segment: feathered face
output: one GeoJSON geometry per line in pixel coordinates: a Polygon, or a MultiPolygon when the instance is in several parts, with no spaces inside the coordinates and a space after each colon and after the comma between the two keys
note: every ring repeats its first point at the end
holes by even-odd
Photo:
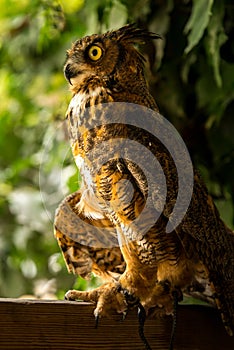
{"type": "Polygon", "coordinates": [[[101,35],[94,34],[96,35],[87,36],[75,42],[67,52],[67,58],[64,69],[65,76],[71,86],[71,90],[76,93],[85,81],[95,78],[101,82],[103,86],[110,81],[118,74],[118,79],[122,76],[126,77],[130,74],[132,79],[133,75],[142,75],[144,60],[143,56],[135,49],[134,44],[144,42],[152,38],[159,38],[159,36],[145,30],[135,28],[135,26],[131,24],[123,27],[115,31],[111,31],[101,35]]]}

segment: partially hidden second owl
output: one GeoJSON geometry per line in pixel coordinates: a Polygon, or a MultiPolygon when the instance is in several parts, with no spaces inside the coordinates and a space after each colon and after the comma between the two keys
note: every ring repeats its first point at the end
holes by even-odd
{"type": "MultiPolygon", "coordinates": [[[[176,204],[181,182],[172,156],[160,138],[162,132],[155,135],[155,130],[149,131],[150,119],[137,125],[139,119],[145,118],[144,109],[152,112],[152,122],[160,121],[157,105],[149,92],[144,73],[144,58],[135,45],[159,38],[156,34],[137,28],[133,25],[127,25],[122,28],[99,35],[88,36],[76,41],[68,51],[64,71],[72,93],[72,97],[66,116],[72,151],[82,179],[81,189],[66,198],[57,209],[55,219],[55,235],[60,246],[69,271],[89,279],[91,272],[101,277],[105,284],[91,291],[67,291],[66,298],[70,300],[81,300],[94,302],[96,306],[94,313],[96,317],[107,314],[112,310],[122,314],[135,303],[140,303],[147,314],[153,311],[157,315],[173,313],[173,296],[175,292],[181,297],[185,293],[197,295],[216,304],[221,313],[224,324],[229,334],[233,335],[234,325],[234,235],[231,229],[227,228],[221,218],[197,171],[193,170],[193,179],[191,200],[186,211],[180,221],[167,233],[167,226],[176,204]],[[161,172],[154,168],[152,157],[156,159],[155,164],[160,165],[161,172]],[[134,153],[135,144],[141,145],[140,152],[134,153]],[[160,202],[160,197],[164,197],[164,203],[160,202]],[[141,167],[146,164],[147,172],[141,167]]],[[[179,166],[186,169],[183,153],[177,155],[179,166]]]]}

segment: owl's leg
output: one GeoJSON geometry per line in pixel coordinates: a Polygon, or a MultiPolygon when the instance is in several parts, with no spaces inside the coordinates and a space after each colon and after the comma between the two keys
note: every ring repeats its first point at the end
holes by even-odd
{"type": "Polygon", "coordinates": [[[65,295],[65,300],[80,300],[95,303],[96,307],[94,311],[94,315],[96,320],[101,316],[108,316],[111,312],[115,311],[118,313],[124,314],[128,307],[124,293],[120,286],[119,282],[111,282],[103,285],[93,290],[89,291],[82,291],[72,290],[68,291],[65,295]]]}
{"type": "MultiPolygon", "coordinates": [[[[151,348],[144,334],[144,325],[148,311],[151,310],[151,317],[152,315],[152,310],[154,316],[158,317],[161,315],[172,314],[173,318],[172,328],[171,333],[170,339],[169,350],[173,350],[173,345],[177,322],[177,311],[178,301],[181,301],[183,296],[180,288],[172,287],[171,283],[167,280],[157,283],[151,291],[148,298],[146,299],[143,298],[141,303],[139,298],[135,296],[130,294],[127,290],[124,290],[127,302],[133,306],[138,305],[139,334],[140,338],[141,338],[146,350],[150,350],[151,348]]],[[[134,291],[137,293],[137,290],[134,291]]]]}

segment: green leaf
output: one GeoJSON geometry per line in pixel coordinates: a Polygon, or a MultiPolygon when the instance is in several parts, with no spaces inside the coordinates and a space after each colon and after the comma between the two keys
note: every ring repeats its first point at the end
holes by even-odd
{"type": "Polygon", "coordinates": [[[234,74],[234,68],[233,64],[230,64],[223,61],[221,66],[223,79],[225,83],[221,90],[215,83],[214,85],[213,73],[210,67],[204,61],[200,60],[200,65],[199,78],[195,86],[197,98],[198,107],[203,110],[205,109],[208,116],[206,123],[206,128],[210,128],[214,123],[219,123],[229,103],[234,100],[234,92],[233,88],[234,74]]]}
{"type": "Polygon", "coordinates": [[[37,47],[38,51],[41,52],[50,45],[51,40],[59,36],[60,32],[64,29],[65,24],[65,20],[61,5],[57,0],[52,0],[48,1],[42,1],[39,10],[36,15],[37,19],[37,24],[39,28],[39,33],[37,47]]]}
{"type": "Polygon", "coordinates": [[[220,48],[227,39],[227,37],[224,31],[223,25],[224,9],[224,5],[221,1],[217,1],[214,5],[212,15],[209,24],[207,28],[208,34],[205,40],[205,49],[214,73],[214,78],[218,87],[222,87],[222,80],[220,72],[220,48]]]}
{"type": "Polygon", "coordinates": [[[193,1],[193,6],[191,15],[184,29],[184,33],[189,35],[188,36],[188,44],[186,48],[185,49],[185,53],[188,54],[199,42],[203,35],[205,30],[208,26],[210,17],[212,12],[211,12],[213,4],[213,0],[206,0],[208,1],[200,0],[193,1]]]}

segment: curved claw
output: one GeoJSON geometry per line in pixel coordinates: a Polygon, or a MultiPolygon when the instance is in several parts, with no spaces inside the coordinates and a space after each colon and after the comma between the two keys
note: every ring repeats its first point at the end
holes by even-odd
{"type": "Polygon", "coordinates": [[[76,301],[77,299],[74,292],[76,291],[69,290],[69,292],[68,290],[64,296],[64,300],[71,301],[76,301]]]}
{"type": "Polygon", "coordinates": [[[99,324],[99,319],[100,319],[99,315],[95,315],[95,329],[97,329],[99,324]]]}
{"type": "Polygon", "coordinates": [[[133,307],[138,305],[139,303],[139,298],[130,293],[127,289],[124,289],[122,290],[126,301],[129,307],[133,307]]]}

